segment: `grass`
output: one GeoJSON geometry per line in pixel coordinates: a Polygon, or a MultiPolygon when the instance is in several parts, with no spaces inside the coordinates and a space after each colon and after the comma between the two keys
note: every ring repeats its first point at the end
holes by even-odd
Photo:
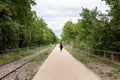
{"type": "Polygon", "coordinates": [[[43,46],[45,47],[40,47],[32,49],[24,50],[22,50],[16,53],[12,53],[0,54],[0,65],[6,64],[7,63],[21,58],[35,53],[40,50],[47,48],[49,46],[43,46]]]}
{"type": "Polygon", "coordinates": [[[53,50],[54,46],[51,47],[47,50],[38,56],[32,59],[29,64],[25,67],[25,71],[28,73],[29,73],[26,78],[26,80],[32,80],[32,79],[38,70],[41,64],[46,60],[48,56],[51,52],[53,50]]]}
{"type": "Polygon", "coordinates": [[[101,77],[102,75],[102,79],[105,80],[106,77],[110,79],[108,80],[119,80],[120,78],[120,65],[115,64],[104,60],[97,57],[86,54],[85,53],[85,52],[81,50],[77,50],[72,48],[70,49],[68,48],[67,50],[71,53],[73,57],[75,57],[78,61],[82,62],[85,66],[92,70],[93,72],[97,74],[101,77]],[[107,70],[102,70],[105,68],[107,70]]]}

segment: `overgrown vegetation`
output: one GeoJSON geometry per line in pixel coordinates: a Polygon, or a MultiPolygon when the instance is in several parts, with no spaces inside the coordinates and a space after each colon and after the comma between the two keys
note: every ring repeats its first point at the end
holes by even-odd
{"type": "Polygon", "coordinates": [[[87,54],[86,55],[84,50],[79,50],[75,48],[67,48],[68,52],[69,50],[70,52],[77,60],[81,62],[87,67],[90,69],[100,77],[103,79],[101,80],[119,80],[120,78],[120,69],[119,65],[114,64],[100,59],[101,58],[97,58],[93,56],[87,54]]]}
{"type": "Polygon", "coordinates": [[[77,46],[87,47],[99,49],[108,50],[113,51],[120,52],[120,35],[119,37],[120,33],[120,15],[119,17],[120,11],[120,0],[104,0],[106,3],[110,8],[110,9],[106,14],[101,12],[96,8],[92,10],[85,8],[83,8],[82,13],[81,11],[80,15],[82,18],[80,21],[79,19],[77,23],[72,23],[74,22],[69,21],[66,23],[65,24],[63,30],[62,36],[62,40],[69,44],[70,44],[74,45],[73,44],[77,46]]]}
{"type": "Polygon", "coordinates": [[[14,53],[0,54],[0,65],[2,65],[9,62],[22,58],[26,56],[31,55],[37,52],[46,48],[50,47],[50,44],[49,46],[47,45],[48,46],[39,47],[32,49],[22,50],[24,51],[21,50],[20,52],[14,53]]]}
{"type": "Polygon", "coordinates": [[[47,25],[42,18],[38,18],[35,13],[35,11],[32,11],[31,8],[32,6],[36,5],[35,1],[33,0],[0,0],[0,51],[2,50],[14,48],[20,48],[30,46],[45,44],[53,43],[56,42],[56,37],[52,30],[47,27],[47,25]]]}
{"type": "Polygon", "coordinates": [[[55,45],[50,45],[49,47],[47,46],[41,47],[43,48],[38,48],[39,51],[40,49],[40,53],[39,54],[37,53],[36,52],[37,56],[33,58],[28,62],[30,63],[25,64],[25,65],[18,69],[14,72],[13,73],[8,75],[8,76],[3,79],[5,80],[9,80],[7,79],[14,80],[32,80],[32,79],[38,71],[43,62],[45,61],[53,49],[54,49],[55,45]]]}
{"type": "MultiPolygon", "coordinates": [[[[54,48],[56,46],[52,45],[49,49],[44,52],[40,54],[36,57],[31,60],[24,68],[25,72],[24,74],[26,74],[25,79],[26,80],[32,80],[35,75],[44,61],[46,60],[48,56],[54,48]]],[[[18,80],[21,80],[20,75],[20,74],[23,74],[23,70],[22,73],[20,73],[17,75],[15,76],[18,77],[18,80]]],[[[23,77],[22,80],[24,80],[23,77]]],[[[45,48],[44,47],[44,49],[45,49],[45,48]]],[[[43,49],[42,48],[42,50],[43,50],[43,49]]]]}

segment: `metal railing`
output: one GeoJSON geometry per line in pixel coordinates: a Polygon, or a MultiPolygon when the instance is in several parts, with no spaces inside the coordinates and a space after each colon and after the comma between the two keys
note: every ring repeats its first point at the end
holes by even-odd
{"type": "Polygon", "coordinates": [[[0,54],[8,53],[12,53],[13,51],[13,53],[18,52],[21,50],[26,50],[30,48],[28,47],[24,47],[26,48],[18,48],[12,49],[2,50],[1,49],[0,54]]]}
{"type": "Polygon", "coordinates": [[[4,50],[0,51],[0,59],[1,59],[9,55],[10,56],[15,55],[13,54],[18,54],[20,52],[25,52],[24,55],[18,58],[13,59],[13,60],[8,61],[4,61],[1,65],[0,63],[0,67],[4,65],[8,64],[15,61],[25,57],[29,54],[26,54],[30,51],[29,50],[39,47],[42,47],[46,45],[38,45],[40,46],[36,45],[38,46],[33,46],[21,48],[11,49],[4,50]]]}
{"type": "Polygon", "coordinates": [[[1,50],[0,53],[0,54],[9,53],[14,53],[18,52],[22,50],[26,50],[33,49],[39,47],[46,46],[44,45],[37,45],[35,46],[31,46],[20,48],[9,49],[5,50],[1,50]]]}

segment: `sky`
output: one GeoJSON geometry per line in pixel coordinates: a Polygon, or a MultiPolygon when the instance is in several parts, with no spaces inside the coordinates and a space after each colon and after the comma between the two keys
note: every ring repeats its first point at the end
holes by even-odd
{"type": "Polygon", "coordinates": [[[34,1],[38,4],[34,6],[31,8],[35,11],[36,11],[37,16],[44,19],[47,24],[48,24],[47,26],[55,33],[58,38],[61,38],[62,29],[64,25],[67,21],[73,21],[75,23],[79,20],[77,19],[81,19],[80,15],[79,14],[82,10],[82,8],[95,9],[93,8],[98,7],[98,10],[103,12],[104,13],[109,9],[107,5],[106,5],[104,1],[98,0],[36,0],[34,1]]]}

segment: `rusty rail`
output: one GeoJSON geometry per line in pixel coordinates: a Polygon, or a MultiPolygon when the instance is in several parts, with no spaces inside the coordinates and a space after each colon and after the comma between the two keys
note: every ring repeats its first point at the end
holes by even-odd
{"type": "MultiPolygon", "coordinates": [[[[22,67],[31,61],[31,59],[32,59],[36,57],[37,56],[50,48],[49,46],[47,49],[45,49],[38,53],[34,54],[30,55],[30,56],[26,56],[26,57],[30,57],[31,58],[30,59],[25,59],[23,63],[20,65],[11,70],[7,72],[1,76],[0,75],[0,80],[4,79],[6,77],[14,72],[18,69],[22,67]],[[33,57],[31,57],[32,56],[33,55],[33,57]]],[[[11,64],[9,63],[7,64],[6,65],[11,64]]],[[[2,65],[1,67],[3,67],[2,65]]],[[[5,66],[5,65],[4,65],[4,66],[5,66]]]]}

